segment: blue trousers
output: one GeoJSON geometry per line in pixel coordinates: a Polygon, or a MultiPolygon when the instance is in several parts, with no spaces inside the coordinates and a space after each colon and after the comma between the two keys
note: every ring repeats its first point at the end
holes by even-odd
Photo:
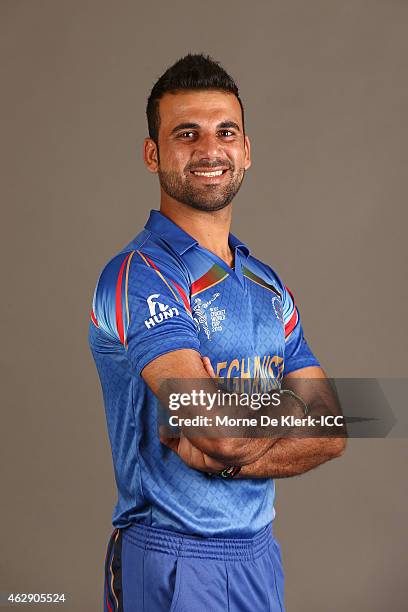
{"type": "Polygon", "coordinates": [[[187,536],[173,532],[135,524],[124,529],[115,529],[109,541],[105,565],[104,612],[284,612],[283,593],[283,575],[280,548],[272,533],[271,524],[252,538],[245,539],[227,538],[206,538],[187,536]]]}

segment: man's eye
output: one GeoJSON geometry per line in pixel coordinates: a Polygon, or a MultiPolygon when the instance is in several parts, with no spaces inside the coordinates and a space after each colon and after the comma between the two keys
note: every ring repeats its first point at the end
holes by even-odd
{"type": "Polygon", "coordinates": [[[224,129],[226,130],[222,130],[218,133],[224,137],[229,137],[234,135],[234,133],[230,130],[224,129]]]}
{"type": "Polygon", "coordinates": [[[196,137],[195,136],[195,132],[189,131],[185,131],[187,132],[183,132],[180,134],[179,135],[180,138],[189,139],[196,137]]]}

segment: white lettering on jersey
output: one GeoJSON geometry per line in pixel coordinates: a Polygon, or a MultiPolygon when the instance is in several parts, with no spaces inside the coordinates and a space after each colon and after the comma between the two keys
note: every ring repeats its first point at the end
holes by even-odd
{"type": "Polygon", "coordinates": [[[225,320],[225,310],[215,306],[208,307],[221,295],[217,291],[208,301],[204,301],[199,298],[195,298],[192,308],[194,313],[194,321],[199,332],[201,326],[209,341],[211,339],[211,332],[215,332],[222,331],[221,321],[225,320]],[[211,331],[208,322],[208,316],[207,309],[209,308],[211,323],[211,331]]]}
{"type": "Polygon", "coordinates": [[[148,329],[174,316],[179,316],[179,310],[175,307],[171,307],[158,301],[160,294],[153,294],[148,297],[146,301],[149,308],[150,318],[145,320],[144,322],[147,328],[148,329]],[[157,313],[156,307],[158,307],[158,313],[157,313]]]}

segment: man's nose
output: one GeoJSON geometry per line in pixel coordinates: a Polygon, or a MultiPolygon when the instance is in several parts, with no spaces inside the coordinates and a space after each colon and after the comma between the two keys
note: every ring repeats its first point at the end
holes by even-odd
{"type": "Polygon", "coordinates": [[[197,146],[196,151],[201,159],[208,159],[210,160],[219,157],[222,150],[221,144],[216,134],[208,134],[202,134],[197,142],[197,146]]]}

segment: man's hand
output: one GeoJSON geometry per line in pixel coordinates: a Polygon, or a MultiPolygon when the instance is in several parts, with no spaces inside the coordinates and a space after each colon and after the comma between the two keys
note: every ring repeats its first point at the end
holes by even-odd
{"type": "Polygon", "coordinates": [[[178,437],[169,437],[163,434],[161,429],[160,434],[160,442],[178,454],[182,461],[192,468],[201,471],[215,473],[220,471],[225,468],[225,464],[207,455],[201,450],[196,447],[182,434],[178,437]]]}
{"type": "MultiPolygon", "coordinates": [[[[191,468],[209,473],[215,473],[220,471],[225,468],[225,464],[207,455],[201,450],[193,445],[188,438],[181,434],[180,437],[169,437],[165,435],[165,428],[160,428],[160,442],[178,454],[181,459],[191,468]]],[[[215,374],[210,361],[209,357],[204,357],[202,361],[208,375],[215,379],[215,374]]]]}

